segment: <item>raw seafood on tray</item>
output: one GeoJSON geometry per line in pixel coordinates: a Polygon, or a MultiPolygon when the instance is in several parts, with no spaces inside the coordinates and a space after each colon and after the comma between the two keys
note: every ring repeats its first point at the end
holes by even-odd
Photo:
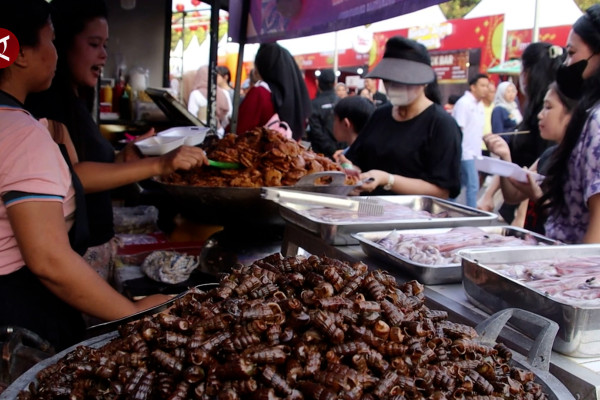
{"type": "Polygon", "coordinates": [[[522,237],[512,236],[492,232],[475,227],[456,227],[444,233],[405,233],[394,230],[384,237],[376,242],[384,248],[410,260],[427,265],[436,265],[460,263],[461,259],[457,252],[462,249],[469,248],[521,246],[542,244],[532,235],[526,235],[522,237]]]}
{"type": "Polygon", "coordinates": [[[600,307],[600,256],[579,257],[575,256],[565,259],[543,259],[532,261],[514,263],[486,264],[487,267],[516,280],[533,289],[541,292],[559,301],[576,306],[585,306],[600,307]]]}

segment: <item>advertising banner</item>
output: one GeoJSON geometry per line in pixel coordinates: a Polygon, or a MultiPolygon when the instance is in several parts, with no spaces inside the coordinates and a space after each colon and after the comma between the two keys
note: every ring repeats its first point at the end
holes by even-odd
{"type": "Polygon", "coordinates": [[[439,52],[431,52],[431,64],[438,77],[438,83],[466,83],[468,80],[469,58],[469,50],[457,50],[459,51],[439,52]]]}
{"type": "MultiPolygon", "coordinates": [[[[532,41],[533,34],[531,29],[524,29],[522,30],[512,30],[507,32],[506,52],[505,59],[508,60],[520,58],[524,50],[532,41]]],[[[563,26],[545,27],[539,29],[539,42],[548,42],[562,47],[566,46],[568,35],[572,25],[565,25],[563,26]]]]}
{"type": "Polygon", "coordinates": [[[393,31],[374,33],[374,40],[375,44],[372,50],[369,65],[373,66],[382,58],[387,40],[391,37],[399,35],[413,39],[424,45],[436,59],[432,58],[432,63],[437,63],[436,69],[441,79],[452,79],[453,73],[456,79],[460,79],[461,70],[468,71],[469,56],[464,56],[465,52],[452,52],[458,50],[481,49],[479,71],[485,73],[487,69],[499,63],[502,51],[502,37],[504,33],[504,15],[499,15],[476,18],[449,20],[443,23],[427,26],[407,28],[393,31]],[[439,55],[435,52],[445,52],[445,55],[439,55]]]}
{"type": "Polygon", "coordinates": [[[242,18],[248,18],[248,25],[246,43],[269,42],[341,30],[382,20],[409,13],[443,2],[445,0],[229,0],[229,6],[230,18],[229,35],[234,42],[240,42],[241,36],[240,27],[242,18]],[[242,6],[245,1],[250,1],[249,15],[243,15],[242,6]]]}

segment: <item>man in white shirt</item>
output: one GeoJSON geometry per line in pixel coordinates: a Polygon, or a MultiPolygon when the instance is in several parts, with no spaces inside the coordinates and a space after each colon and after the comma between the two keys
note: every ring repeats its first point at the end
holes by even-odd
{"type": "Polygon", "coordinates": [[[462,145],[461,178],[461,186],[466,188],[466,205],[472,207],[476,207],[477,195],[479,188],[479,180],[478,173],[475,167],[474,158],[481,155],[482,145],[482,139],[485,122],[485,113],[482,101],[488,93],[489,78],[485,75],[479,74],[472,78],[469,82],[470,89],[458,100],[454,107],[452,114],[461,129],[463,134],[462,145]]]}

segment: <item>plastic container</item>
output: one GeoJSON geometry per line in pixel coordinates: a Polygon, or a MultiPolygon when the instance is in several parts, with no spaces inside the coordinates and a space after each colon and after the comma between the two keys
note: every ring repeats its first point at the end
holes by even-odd
{"type": "Polygon", "coordinates": [[[521,182],[527,182],[527,175],[533,175],[536,181],[541,182],[545,177],[542,175],[524,170],[519,165],[491,157],[482,156],[474,158],[476,170],[490,174],[513,178],[521,182]]]}
{"type": "Polygon", "coordinates": [[[161,155],[165,154],[181,146],[185,143],[185,137],[168,137],[154,136],[135,143],[143,154],[152,156],[161,155]]]}
{"type": "Polygon", "coordinates": [[[174,127],[158,133],[157,136],[160,137],[173,138],[171,137],[180,138],[184,138],[184,144],[190,146],[195,146],[201,144],[205,140],[206,135],[210,128],[206,127],[192,126],[186,127],[174,127]]]}

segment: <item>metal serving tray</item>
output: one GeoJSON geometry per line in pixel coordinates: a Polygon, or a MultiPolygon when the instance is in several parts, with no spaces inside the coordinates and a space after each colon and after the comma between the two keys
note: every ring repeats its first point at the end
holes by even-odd
{"type": "Polygon", "coordinates": [[[555,351],[574,357],[600,357],[600,307],[578,307],[561,302],[516,280],[503,275],[486,265],[498,263],[511,263],[555,258],[562,259],[578,256],[600,256],[600,245],[564,245],[566,246],[533,247],[487,250],[464,250],[458,253],[462,256],[463,278],[463,285],[467,298],[478,307],[491,313],[510,307],[518,307],[535,313],[557,322],[560,328],[553,347],[555,351]]]}
{"type": "Polygon", "coordinates": [[[351,235],[355,233],[369,231],[421,228],[435,228],[465,226],[484,226],[493,224],[498,218],[496,214],[479,210],[449,201],[430,196],[404,195],[394,196],[370,196],[369,199],[380,199],[408,207],[415,211],[426,211],[433,214],[448,212],[448,217],[442,218],[413,218],[409,219],[393,218],[380,218],[376,221],[370,220],[366,217],[358,216],[351,220],[335,223],[311,216],[305,213],[312,207],[306,205],[290,204],[280,205],[280,213],[284,220],[316,234],[328,244],[343,245],[358,244],[358,240],[351,235]]]}
{"type": "MultiPolygon", "coordinates": [[[[462,277],[462,269],[460,263],[453,263],[433,265],[417,262],[385,248],[379,244],[377,242],[391,233],[393,231],[377,231],[373,232],[361,232],[351,235],[359,241],[362,249],[366,255],[380,259],[386,262],[389,267],[405,271],[413,276],[421,283],[430,285],[452,283],[460,282],[462,277]]],[[[489,234],[499,234],[505,236],[513,236],[519,238],[530,236],[540,244],[554,245],[559,243],[543,236],[527,230],[510,226],[489,226],[485,227],[476,227],[489,234]]],[[[438,235],[446,233],[453,228],[436,228],[429,229],[397,230],[399,234],[438,235]]]]}

